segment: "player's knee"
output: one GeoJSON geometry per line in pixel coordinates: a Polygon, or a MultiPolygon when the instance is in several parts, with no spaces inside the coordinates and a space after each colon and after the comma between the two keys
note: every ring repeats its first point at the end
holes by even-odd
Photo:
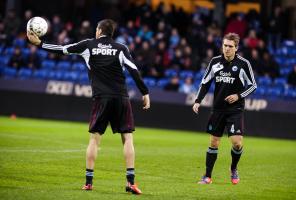
{"type": "Polygon", "coordinates": [[[217,140],[212,140],[211,143],[211,147],[214,148],[218,148],[219,144],[219,141],[217,140]]]}
{"type": "Polygon", "coordinates": [[[233,143],[233,145],[232,145],[235,150],[240,150],[242,147],[242,143],[240,142],[235,142],[237,143],[233,143]]]}

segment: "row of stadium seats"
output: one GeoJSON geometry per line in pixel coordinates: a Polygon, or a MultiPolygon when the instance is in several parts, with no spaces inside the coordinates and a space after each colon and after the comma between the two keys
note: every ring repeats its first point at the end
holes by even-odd
{"type": "MultiPolygon", "coordinates": [[[[15,69],[8,66],[9,61],[13,53],[16,46],[21,47],[23,57],[25,58],[29,55],[30,51],[26,46],[26,41],[22,39],[16,39],[11,47],[4,47],[0,45],[0,76],[1,76],[7,79],[12,78],[26,79],[55,80],[71,81],[83,84],[88,84],[87,68],[83,60],[77,61],[77,56],[70,56],[70,59],[58,61],[48,59],[48,52],[40,49],[36,52],[42,61],[41,64],[40,69],[31,70],[25,66],[18,70],[15,69]]],[[[295,89],[287,87],[286,77],[291,71],[296,63],[296,58],[293,53],[296,49],[296,45],[294,41],[285,41],[281,47],[275,51],[270,50],[275,57],[275,59],[280,65],[280,71],[281,77],[273,80],[268,77],[257,77],[258,88],[255,95],[272,96],[278,97],[282,96],[295,98],[295,89]]],[[[203,76],[204,71],[195,72],[187,70],[183,70],[179,71],[174,69],[169,69],[165,71],[164,78],[158,80],[154,78],[144,78],[145,83],[150,87],[158,87],[162,88],[170,82],[171,77],[177,76],[180,77],[180,84],[183,84],[186,77],[191,77],[194,81],[195,88],[199,85],[203,76]]],[[[127,72],[127,78],[126,80],[129,85],[134,85],[134,82],[127,72]]],[[[210,91],[214,91],[214,87],[210,87],[210,91]]]]}
{"type": "MultiPolygon", "coordinates": [[[[88,76],[87,72],[79,71],[52,70],[46,69],[34,70],[23,68],[18,71],[16,69],[8,67],[0,67],[0,74],[6,79],[16,78],[23,79],[53,80],[57,80],[70,81],[82,84],[88,84],[88,76]]],[[[275,79],[274,81],[267,77],[259,77],[257,81],[258,85],[258,89],[256,90],[255,95],[264,96],[266,95],[272,97],[285,97],[296,98],[296,88],[291,88],[287,87],[286,83],[286,79],[282,78],[275,79]]],[[[157,87],[162,88],[170,82],[170,77],[177,75],[177,72],[172,70],[166,70],[166,77],[158,80],[154,78],[144,78],[144,82],[149,87],[157,87]]],[[[188,71],[181,71],[179,74],[183,79],[180,80],[180,85],[184,84],[184,78],[189,77],[195,77],[194,85],[197,87],[200,84],[203,73],[195,73],[188,71]]],[[[128,85],[132,86],[136,85],[135,84],[134,80],[129,76],[127,76],[126,81],[128,85]]],[[[213,83],[209,91],[214,92],[214,85],[213,83]]]]}

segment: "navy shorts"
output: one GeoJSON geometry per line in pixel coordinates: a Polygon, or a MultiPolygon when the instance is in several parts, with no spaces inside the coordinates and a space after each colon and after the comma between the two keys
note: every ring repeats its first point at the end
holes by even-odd
{"type": "Polygon", "coordinates": [[[134,127],[134,121],[132,109],[130,101],[128,97],[98,97],[93,99],[93,103],[91,112],[91,116],[89,124],[89,133],[97,133],[104,134],[109,122],[111,126],[113,133],[131,133],[135,130],[134,127]]]}
{"type": "Polygon", "coordinates": [[[215,112],[215,111],[211,114],[207,127],[207,132],[214,136],[218,137],[222,137],[225,129],[228,134],[228,138],[229,136],[238,135],[243,135],[244,130],[243,119],[243,112],[233,113],[219,112],[215,112]]]}

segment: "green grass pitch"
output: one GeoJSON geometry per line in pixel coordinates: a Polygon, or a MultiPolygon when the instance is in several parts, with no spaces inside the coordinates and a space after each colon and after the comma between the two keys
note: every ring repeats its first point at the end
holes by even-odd
{"type": "Polygon", "coordinates": [[[30,200],[95,199],[165,199],[169,200],[180,199],[243,199],[296,199],[296,141],[244,137],[244,152],[239,167],[241,182],[236,186],[231,185],[229,176],[230,154],[230,144],[227,137],[223,137],[213,175],[213,185],[197,185],[197,181],[204,172],[205,154],[208,144],[209,136],[206,134],[173,130],[166,130],[137,127],[134,137],[136,150],[136,181],[143,192],[142,196],[134,196],[124,193],[125,179],[125,169],[120,136],[111,134],[110,128],[105,134],[95,166],[94,191],[84,191],[80,190],[85,180],[85,150],[88,142],[87,123],[80,123],[20,118],[13,120],[7,117],[0,117],[0,199],[11,200],[26,199],[30,200]]]}

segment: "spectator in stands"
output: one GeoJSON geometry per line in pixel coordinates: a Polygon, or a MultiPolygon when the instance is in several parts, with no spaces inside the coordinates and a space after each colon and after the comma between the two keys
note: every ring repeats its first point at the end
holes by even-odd
{"type": "Polygon", "coordinates": [[[286,24],[283,19],[282,8],[278,6],[274,9],[274,10],[272,15],[269,20],[268,33],[268,44],[272,49],[276,49],[280,47],[280,45],[282,34],[283,27],[286,24]]]}
{"type": "Polygon", "coordinates": [[[263,66],[263,71],[264,75],[272,78],[273,79],[279,76],[280,75],[279,70],[279,65],[273,60],[268,52],[264,52],[263,54],[263,58],[262,62],[263,66]]]}
{"type": "Polygon", "coordinates": [[[212,58],[214,55],[213,49],[209,48],[210,49],[206,49],[206,57],[203,59],[202,60],[200,66],[201,69],[205,70],[210,62],[212,58]]]}
{"type": "Polygon", "coordinates": [[[41,64],[39,56],[37,52],[37,47],[33,45],[31,45],[30,48],[30,52],[28,56],[27,63],[27,67],[31,69],[36,69],[40,68],[40,64],[41,64]]]}
{"type": "Polygon", "coordinates": [[[19,32],[20,27],[21,23],[20,18],[17,16],[16,15],[15,10],[12,9],[8,11],[6,17],[5,17],[3,22],[5,27],[4,32],[6,36],[6,44],[8,45],[12,45],[12,43],[15,38],[19,32]]]}
{"type": "Polygon", "coordinates": [[[168,68],[170,64],[170,60],[168,51],[166,47],[166,42],[163,40],[162,40],[157,44],[156,55],[159,56],[161,59],[160,64],[161,64],[163,68],[168,68]]]}
{"type": "Polygon", "coordinates": [[[54,15],[52,18],[51,31],[53,35],[54,39],[55,38],[62,32],[63,28],[63,24],[59,15],[54,15]]]}
{"type": "Polygon", "coordinates": [[[169,44],[171,45],[168,45],[172,48],[176,47],[179,43],[180,39],[180,37],[177,29],[175,28],[173,28],[171,32],[171,35],[169,40],[169,44]]]}
{"type": "Polygon", "coordinates": [[[166,85],[164,86],[164,90],[169,91],[178,91],[180,86],[180,81],[178,76],[173,76],[170,80],[170,82],[166,85]]]}
{"type": "Polygon", "coordinates": [[[13,53],[12,57],[10,59],[8,64],[9,66],[14,68],[18,70],[19,69],[24,66],[26,65],[24,64],[26,64],[24,59],[22,55],[21,48],[17,46],[16,46],[13,53]]]}
{"type": "Polygon", "coordinates": [[[77,36],[77,40],[82,40],[86,39],[94,37],[93,36],[93,28],[91,26],[90,21],[86,20],[84,20],[81,24],[80,28],[78,30],[77,36]]]}
{"type": "Polygon", "coordinates": [[[197,92],[197,91],[194,85],[193,86],[193,81],[192,77],[187,77],[185,80],[184,84],[182,84],[179,88],[179,92],[181,92],[187,94],[193,93],[197,92]]]}
{"type": "Polygon", "coordinates": [[[168,38],[169,32],[168,27],[166,25],[164,21],[159,21],[157,26],[157,30],[155,34],[155,39],[158,41],[162,40],[166,40],[167,36],[168,38]]]}
{"type": "Polygon", "coordinates": [[[251,29],[248,34],[248,36],[244,39],[244,43],[245,47],[250,48],[250,49],[257,48],[259,45],[260,40],[257,36],[256,31],[251,29]]]}
{"type": "Polygon", "coordinates": [[[20,32],[22,33],[26,33],[27,23],[33,16],[33,14],[31,10],[26,10],[24,13],[24,18],[21,22],[20,32]]]}
{"type": "Polygon", "coordinates": [[[134,22],[132,20],[128,20],[125,30],[125,31],[129,36],[134,38],[136,35],[136,29],[134,25],[134,22]]]}
{"type": "Polygon", "coordinates": [[[163,77],[164,71],[164,69],[162,65],[161,64],[162,59],[161,56],[157,55],[155,56],[155,60],[153,64],[152,65],[146,66],[145,70],[142,70],[144,74],[143,75],[147,77],[150,77],[158,79],[162,77],[163,77]]]}
{"type": "Polygon", "coordinates": [[[250,58],[249,60],[253,68],[255,73],[261,76],[265,75],[264,74],[264,70],[262,60],[260,57],[258,52],[257,49],[252,49],[251,52],[250,58]]]}
{"type": "Polygon", "coordinates": [[[184,49],[183,53],[183,57],[182,68],[184,70],[196,70],[196,66],[193,66],[192,57],[192,51],[191,47],[187,45],[184,49]]]}
{"type": "Polygon", "coordinates": [[[288,77],[287,82],[289,86],[296,87],[296,65],[295,63],[293,70],[289,73],[288,77]]]}
{"type": "Polygon", "coordinates": [[[140,30],[138,31],[137,36],[138,36],[143,40],[149,41],[153,36],[153,33],[150,29],[148,25],[144,24],[140,30]]]}
{"type": "Polygon", "coordinates": [[[214,36],[212,37],[217,38],[221,37],[222,33],[221,34],[221,29],[216,22],[212,22],[214,23],[211,23],[209,27],[207,29],[208,34],[214,36]]]}
{"type": "Polygon", "coordinates": [[[0,21],[0,47],[6,47],[9,42],[9,36],[6,32],[5,27],[5,23],[4,25],[3,21],[0,21]]]}
{"type": "Polygon", "coordinates": [[[171,62],[171,66],[172,64],[171,68],[175,68],[177,70],[181,69],[182,67],[183,69],[183,64],[184,60],[183,59],[183,55],[181,49],[177,48],[176,48],[174,52],[173,58],[171,62]]]}
{"type": "Polygon", "coordinates": [[[115,41],[123,44],[128,45],[132,42],[133,42],[133,38],[129,35],[128,34],[126,30],[122,29],[121,32],[121,34],[117,37],[115,41]]]}
{"type": "Polygon", "coordinates": [[[204,50],[212,49],[213,53],[213,55],[217,55],[221,52],[220,51],[216,44],[215,43],[214,38],[212,34],[209,34],[206,39],[206,41],[204,41],[203,40],[202,45],[200,49],[202,58],[203,57],[206,56],[206,51],[204,50]]]}
{"type": "Polygon", "coordinates": [[[247,28],[247,23],[244,18],[244,14],[243,13],[235,14],[226,26],[225,34],[230,33],[228,32],[233,32],[238,34],[240,38],[244,38],[247,28]]]}
{"type": "Polygon", "coordinates": [[[155,52],[153,48],[150,48],[150,45],[148,41],[144,41],[142,44],[141,48],[136,52],[136,60],[140,62],[139,65],[145,72],[145,74],[148,74],[149,69],[153,64],[155,60],[155,52]]]}
{"type": "Polygon", "coordinates": [[[57,44],[61,44],[61,45],[65,44],[69,44],[71,40],[68,34],[68,31],[66,30],[62,30],[62,32],[58,34],[57,39],[57,44]]]}
{"type": "Polygon", "coordinates": [[[21,23],[20,17],[16,16],[15,10],[12,9],[8,11],[7,15],[4,19],[5,28],[6,32],[7,35],[15,37],[17,36],[21,23]]]}

